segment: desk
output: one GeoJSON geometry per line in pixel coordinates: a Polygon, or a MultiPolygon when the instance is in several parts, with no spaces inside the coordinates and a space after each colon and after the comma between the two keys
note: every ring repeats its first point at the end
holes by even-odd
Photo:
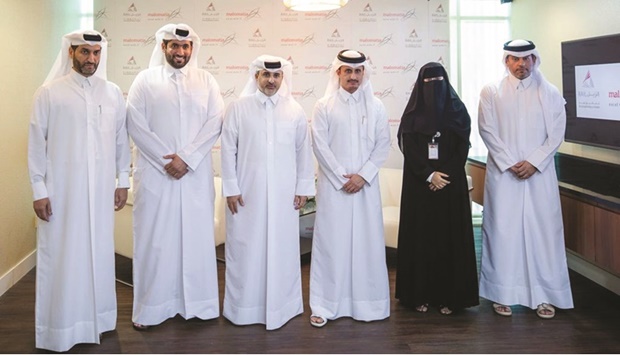
{"type": "MultiPolygon", "coordinates": [[[[559,187],[561,202],[565,236],[565,244],[570,253],[579,257],[603,270],[616,276],[620,276],[620,200],[617,196],[618,190],[617,180],[620,175],[620,167],[605,163],[558,153],[555,158],[556,169],[558,173],[559,187]]],[[[473,200],[479,204],[483,205],[484,179],[486,168],[486,157],[469,157],[466,164],[466,170],[473,178],[474,183],[473,200]]]]}
{"type": "Polygon", "coordinates": [[[312,239],[314,227],[314,222],[316,214],[316,202],[313,196],[300,211],[300,220],[299,224],[300,232],[300,255],[303,256],[311,253],[312,249],[312,239]]]}

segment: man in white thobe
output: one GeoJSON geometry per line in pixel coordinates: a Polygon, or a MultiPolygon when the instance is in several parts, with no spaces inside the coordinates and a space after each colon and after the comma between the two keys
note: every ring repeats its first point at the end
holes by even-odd
{"type": "Polygon", "coordinates": [[[138,151],[134,174],[135,193],[134,214],[134,248],[133,271],[134,291],[133,320],[135,330],[144,330],[178,314],[186,319],[197,317],[204,320],[219,317],[219,300],[214,239],[214,185],[212,167],[211,149],[220,135],[224,105],[217,82],[209,72],[197,68],[200,40],[194,31],[185,24],[167,24],[156,32],[156,43],[149,66],[136,77],[128,93],[128,129],[138,151]]]}
{"type": "Polygon", "coordinates": [[[299,209],[305,205],[307,197],[315,195],[313,163],[306,116],[302,108],[291,95],[292,72],[290,63],[282,58],[264,55],[251,62],[249,80],[239,99],[231,103],[227,109],[223,126],[221,139],[223,196],[227,198],[226,233],[226,285],[223,315],[234,324],[243,325],[259,323],[266,325],[267,330],[278,329],[296,315],[303,313],[299,240],[299,209]]]}
{"type": "Polygon", "coordinates": [[[560,308],[572,308],[573,304],[565,254],[563,227],[558,184],[554,162],[554,155],[563,140],[566,125],[565,102],[556,88],[546,80],[538,69],[541,63],[540,55],[531,41],[516,40],[505,43],[503,60],[508,73],[501,81],[487,85],[482,89],[479,108],[479,132],[489,151],[486,170],[484,202],[483,241],[480,282],[480,295],[494,302],[495,313],[509,317],[512,313],[510,305],[522,305],[536,310],[538,316],[547,319],[555,315],[554,305],[560,308]]]}
{"type": "Polygon", "coordinates": [[[125,120],[125,106],[122,92],[118,86],[106,80],[107,40],[96,31],[75,31],[64,36],[60,52],[54,65],[45,82],[35,94],[30,126],[28,148],[28,163],[34,199],[33,207],[39,220],[37,232],[37,259],[35,317],[36,347],[59,352],[68,350],[78,343],[100,343],[100,334],[115,329],[117,316],[115,285],[114,234],[114,210],[120,210],[125,205],[129,183],[130,155],[125,120]]]}
{"type": "Polygon", "coordinates": [[[378,171],[389,154],[390,136],[386,111],[380,100],[374,96],[370,82],[371,69],[362,53],[351,50],[344,50],[339,53],[332,64],[330,79],[325,95],[315,105],[312,120],[312,132],[314,152],[319,164],[317,195],[317,206],[312,251],[310,289],[311,325],[319,327],[324,326],[329,319],[348,317],[363,321],[381,320],[389,317],[389,285],[385,254],[384,232],[378,171]]]}

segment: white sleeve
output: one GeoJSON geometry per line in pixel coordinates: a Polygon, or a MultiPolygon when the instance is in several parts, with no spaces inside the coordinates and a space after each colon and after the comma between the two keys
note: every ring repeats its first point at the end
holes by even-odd
{"type": "Polygon", "coordinates": [[[30,122],[28,146],[28,165],[34,201],[49,197],[45,182],[45,178],[47,171],[47,134],[49,114],[49,93],[45,87],[40,87],[35,94],[30,122]]]}
{"type": "Polygon", "coordinates": [[[129,133],[135,144],[140,150],[147,160],[152,165],[162,174],[166,174],[164,167],[170,160],[164,159],[163,156],[173,153],[150,128],[146,113],[148,103],[143,86],[149,84],[145,82],[144,76],[142,71],[136,78],[129,91],[127,101],[127,128],[129,133]]]}
{"type": "Polygon", "coordinates": [[[542,172],[549,164],[553,160],[555,153],[563,141],[566,127],[566,112],[564,106],[565,103],[563,98],[556,90],[551,91],[547,91],[542,103],[549,105],[550,109],[544,112],[545,123],[547,131],[547,137],[541,146],[540,146],[525,159],[542,172]]]}
{"type": "Polygon", "coordinates": [[[129,146],[129,140],[126,123],[126,115],[125,104],[122,93],[117,87],[117,104],[116,131],[116,156],[117,186],[119,188],[129,188],[130,186],[129,176],[131,157],[129,146]]]}
{"type": "Polygon", "coordinates": [[[375,127],[375,145],[368,159],[358,173],[361,176],[370,184],[378,173],[380,168],[384,163],[389,153],[390,147],[390,130],[386,111],[384,105],[380,102],[376,102],[374,106],[375,110],[374,116],[377,121],[375,127]]]}
{"type": "Polygon", "coordinates": [[[480,96],[478,122],[480,135],[486,146],[489,152],[488,157],[494,161],[501,171],[506,171],[519,161],[514,158],[512,153],[499,136],[498,117],[495,105],[495,91],[491,85],[483,87],[480,96]]]}
{"type": "Polygon", "coordinates": [[[314,166],[312,156],[312,148],[308,128],[308,124],[306,116],[300,106],[297,120],[296,121],[296,152],[297,174],[296,190],[295,194],[299,196],[314,196],[316,192],[314,178],[314,166]]]}
{"type": "Polygon", "coordinates": [[[241,192],[238,184],[237,173],[237,162],[238,144],[239,128],[238,111],[236,102],[231,102],[227,108],[222,128],[221,137],[221,171],[223,195],[225,197],[241,195],[241,192]]]}
{"type": "Polygon", "coordinates": [[[328,140],[329,134],[329,125],[327,111],[324,103],[318,101],[314,108],[312,119],[312,136],[313,150],[321,169],[336,190],[340,190],[344,184],[349,180],[343,176],[347,172],[338,161],[329,146],[328,140]]]}
{"type": "Polygon", "coordinates": [[[213,77],[209,76],[207,83],[209,93],[207,106],[208,108],[206,121],[199,131],[193,141],[183,148],[177,153],[188,166],[192,170],[196,170],[201,162],[203,161],[204,157],[211,153],[212,148],[219,137],[222,129],[222,125],[224,110],[224,102],[220,92],[219,86],[213,77]]]}

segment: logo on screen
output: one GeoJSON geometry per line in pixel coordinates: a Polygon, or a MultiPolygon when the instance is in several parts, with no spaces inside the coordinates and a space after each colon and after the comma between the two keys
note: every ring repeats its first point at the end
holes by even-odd
{"type": "Polygon", "coordinates": [[[363,11],[366,12],[371,12],[373,11],[371,6],[370,3],[366,3],[368,4],[364,7],[363,11]]]}
{"type": "Polygon", "coordinates": [[[137,8],[134,3],[132,3],[127,10],[129,12],[136,12],[138,11],[137,8]]]}
{"type": "Polygon", "coordinates": [[[587,88],[593,88],[595,87],[594,84],[590,71],[588,70],[584,79],[582,82],[582,87],[587,88]]]}

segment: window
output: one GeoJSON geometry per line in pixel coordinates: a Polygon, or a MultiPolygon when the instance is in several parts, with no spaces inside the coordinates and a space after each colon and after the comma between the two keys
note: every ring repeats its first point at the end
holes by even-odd
{"type": "Polygon", "coordinates": [[[488,83],[500,79],[505,71],[505,68],[501,61],[503,53],[502,45],[510,39],[510,4],[501,4],[499,0],[450,0],[451,61],[450,66],[451,70],[450,77],[451,83],[465,104],[472,119],[471,148],[468,156],[487,156],[487,150],[479,134],[477,122],[479,94],[483,86],[488,83]]]}
{"type": "Polygon", "coordinates": [[[80,0],[80,16],[81,14],[80,23],[80,29],[93,29],[94,22],[93,5],[93,0],[80,0]]]}

